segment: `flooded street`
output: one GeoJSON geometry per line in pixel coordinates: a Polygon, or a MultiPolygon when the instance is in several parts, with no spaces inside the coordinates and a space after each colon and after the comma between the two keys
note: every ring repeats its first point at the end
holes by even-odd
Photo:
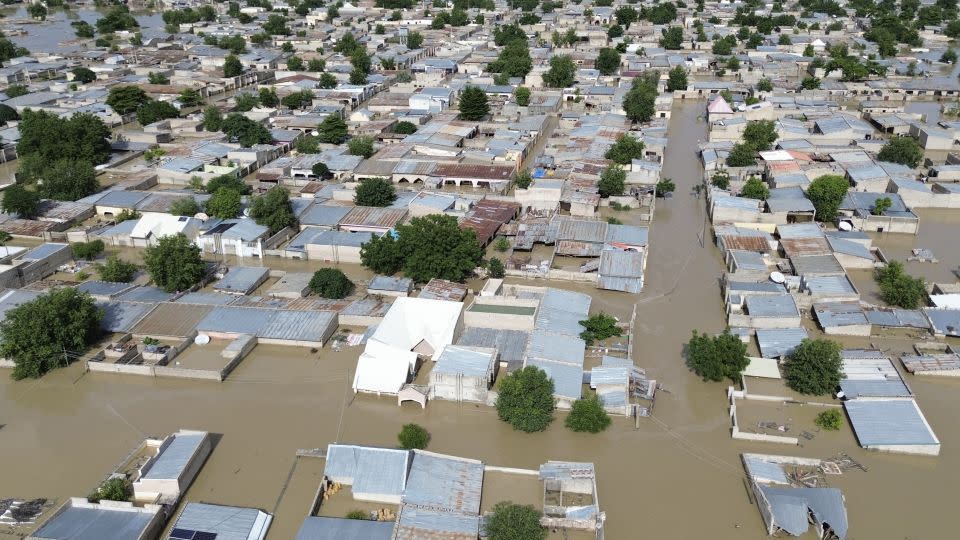
{"type": "MultiPolygon", "coordinates": [[[[489,465],[534,469],[545,460],[593,461],[597,467],[600,507],[607,513],[606,538],[613,540],[643,538],[722,540],[767,538],[758,512],[746,495],[740,452],[829,457],[845,451],[870,469],[830,478],[832,485],[844,489],[850,522],[849,539],[940,539],[952,536],[945,518],[954,504],[948,490],[960,480],[960,435],[955,418],[960,382],[906,378],[944,448],[938,458],[875,454],[859,449],[849,428],[804,442],[804,448],[731,440],[725,383],[703,383],[689,372],[680,353],[693,328],[717,333],[726,324],[720,290],[721,259],[707,228],[704,247],[698,239],[704,230],[704,202],[690,193],[701,177],[696,141],[706,137],[706,124],[698,118],[705,103],[678,101],[674,107],[663,173],[678,185],[674,198],[659,201],[651,231],[645,290],[639,295],[600,291],[581,285],[552,281],[548,285],[590,292],[595,308],[626,318],[637,303],[634,362],[663,385],[652,418],[642,419],[638,430],[631,419],[615,418],[612,427],[600,435],[576,434],[564,428],[562,413],[545,433],[526,435],[499,421],[493,408],[437,400],[424,410],[410,404],[398,409],[395,399],[353,395],[348,389],[360,347],[311,353],[309,349],[259,345],[223,383],[188,381],[87,373],[78,365],[52,372],[40,380],[15,382],[0,371],[0,497],[63,499],[88,493],[147,435],[165,435],[181,428],[206,430],[222,436],[184,499],[254,507],[276,514],[268,538],[292,539],[304,518],[322,473],[322,463],[312,458],[295,458],[296,449],[323,447],[334,441],[394,447],[401,424],[417,421],[433,434],[429,450],[482,460],[489,465]]],[[[924,213],[919,237],[877,237],[888,257],[903,259],[912,247],[931,247],[942,262],[938,265],[908,264],[909,270],[943,281],[958,262],[955,218],[924,213]]],[[[526,485],[497,484],[483,490],[485,496],[534,500],[539,496],[526,485]]],[[[265,264],[303,271],[321,266],[317,263],[268,259],[265,264]]],[[[794,419],[796,429],[814,429],[808,413],[794,419]]],[[[882,344],[905,352],[911,343],[900,340],[882,344]]],[[[866,346],[873,338],[844,339],[846,345],[866,346]]],[[[624,222],[639,223],[636,212],[621,215],[624,222]]],[[[484,499],[484,509],[498,501],[484,499]]],[[[252,258],[243,264],[262,264],[252,258]]]]}
{"type": "MultiPolygon", "coordinates": [[[[24,6],[0,9],[5,18],[0,20],[0,26],[4,31],[13,33],[22,30],[27,34],[19,35],[12,35],[10,39],[18,46],[22,46],[33,52],[39,51],[57,53],[83,48],[86,46],[69,42],[77,39],[71,22],[82,20],[92,25],[110,10],[107,8],[90,9],[87,5],[80,9],[65,10],[51,8],[43,25],[31,20],[24,6]]],[[[131,11],[141,26],[137,31],[141,32],[147,29],[163,28],[164,24],[160,13],[135,10],[131,11]]]]}

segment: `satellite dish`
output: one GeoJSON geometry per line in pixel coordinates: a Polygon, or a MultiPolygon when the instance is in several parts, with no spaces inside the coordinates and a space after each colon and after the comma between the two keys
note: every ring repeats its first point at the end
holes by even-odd
{"type": "Polygon", "coordinates": [[[210,217],[206,214],[202,212],[195,214],[194,218],[204,221],[208,220],[210,217]]]}
{"type": "Polygon", "coordinates": [[[854,228],[853,227],[851,223],[847,221],[840,221],[838,224],[838,228],[842,231],[850,231],[854,228]]]}
{"type": "Polygon", "coordinates": [[[311,131],[311,135],[314,136],[318,136],[319,134],[320,133],[316,130],[312,130],[314,131],[311,131]]]}
{"type": "Polygon", "coordinates": [[[209,343],[210,342],[210,338],[208,335],[204,334],[199,334],[194,338],[194,343],[198,345],[205,345],[209,343]]]}
{"type": "Polygon", "coordinates": [[[770,280],[775,283],[781,284],[785,283],[786,279],[783,273],[778,271],[774,271],[769,275],[770,280]]]}

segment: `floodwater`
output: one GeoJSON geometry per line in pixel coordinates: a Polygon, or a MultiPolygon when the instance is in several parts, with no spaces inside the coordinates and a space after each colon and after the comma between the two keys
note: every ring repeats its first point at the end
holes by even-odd
{"type": "MultiPolygon", "coordinates": [[[[700,382],[683,364],[682,349],[692,330],[721,331],[724,317],[718,281],[721,275],[720,254],[708,239],[704,248],[698,241],[704,229],[703,201],[690,193],[702,175],[695,155],[697,139],[705,138],[706,125],[697,119],[704,102],[676,103],[663,172],[678,184],[673,199],[659,201],[652,229],[646,288],[640,295],[595,291],[582,284],[549,284],[592,293],[595,307],[625,317],[638,304],[633,360],[667,389],[658,395],[653,418],[642,419],[638,430],[632,420],[619,418],[601,435],[575,434],[564,428],[562,415],[542,434],[513,432],[490,407],[434,401],[424,410],[409,404],[399,408],[393,399],[351,395],[349,386],[359,348],[311,353],[309,349],[259,345],[223,383],[203,382],[84,373],[77,365],[51,373],[38,381],[13,381],[0,375],[0,497],[45,497],[59,499],[88,493],[146,435],[164,435],[181,428],[202,429],[222,435],[185,499],[257,507],[276,514],[269,539],[291,539],[306,515],[322,471],[320,460],[294,457],[297,449],[323,447],[332,441],[393,446],[401,425],[417,421],[432,433],[431,450],[483,460],[490,465],[533,469],[546,460],[592,461],[597,465],[600,505],[607,515],[606,532],[609,539],[655,538],[721,540],[766,538],[758,511],[747,498],[739,453],[752,452],[823,457],[846,451],[870,469],[831,478],[831,484],[844,489],[851,525],[848,539],[937,539],[951,537],[946,520],[955,506],[949,490],[960,480],[960,435],[954,415],[960,383],[908,378],[925,414],[944,445],[939,458],[884,455],[859,450],[850,429],[819,435],[801,448],[731,440],[724,384],[700,382]]],[[[879,240],[884,249],[899,254],[912,243],[927,242],[941,259],[937,275],[956,265],[957,250],[933,243],[951,239],[948,233],[926,237],[926,223],[919,238],[879,240]]],[[[487,497],[538,500],[536,492],[492,475],[487,497]]],[[[794,430],[813,430],[809,413],[791,415],[794,430]]],[[[844,339],[845,344],[862,347],[874,338],[844,339]]],[[[890,341],[893,351],[907,351],[909,342],[890,341]]],[[[635,213],[620,213],[626,223],[638,219],[635,213]]],[[[341,510],[357,507],[344,501],[341,510]]],[[[497,501],[483,500],[484,509],[497,501]]],[[[943,226],[956,230],[950,219],[943,226]]]]}
{"type": "MultiPolygon", "coordinates": [[[[24,6],[20,6],[13,9],[9,8],[0,9],[5,18],[0,20],[0,28],[9,33],[21,30],[25,31],[26,35],[11,35],[10,38],[16,45],[24,47],[33,52],[46,52],[51,54],[85,48],[77,43],[70,43],[77,39],[71,22],[83,20],[92,25],[110,10],[107,8],[90,9],[91,6],[73,10],[51,9],[45,22],[31,20],[24,6]]],[[[140,26],[138,32],[150,28],[162,28],[164,24],[160,12],[152,12],[132,11],[140,26]]]]}

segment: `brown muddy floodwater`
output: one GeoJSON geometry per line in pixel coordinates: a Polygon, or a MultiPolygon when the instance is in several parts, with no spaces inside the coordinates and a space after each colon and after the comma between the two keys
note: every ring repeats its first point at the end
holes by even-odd
{"type": "MultiPolygon", "coordinates": [[[[146,435],[164,435],[181,428],[200,429],[223,435],[186,496],[187,500],[257,507],[276,514],[269,539],[291,539],[301,524],[322,474],[322,461],[295,457],[296,449],[322,447],[333,441],[393,446],[401,424],[417,421],[432,433],[430,450],[483,460],[486,464],[531,469],[548,460],[593,461],[597,466],[600,506],[607,514],[608,540],[644,538],[722,540],[767,538],[757,510],[747,498],[739,453],[752,452],[823,457],[846,451],[870,469],[831,478],[831,484],[843,488],[850,517],[850,540],[952,538],[953,489],[960,480],[960,432],[955,413],[960,383],[908,378],[926,416],[942,442],[942,455],[936,458],[883,455],[859,450],[851,430],[819,435],[802,448],[731,440],[724,384],[703,383],[687,371],[680,353],[692,330],[720,331],[725,323],[718,281],[722,273],[719,252],[708,240],[703,248],[698,239],[704,224],[703,201],[690,193],[702,176],[696,155],[697,140],[705,137],[706,125],[698,119],[704,102],[678,102],[674,108],[664,172],[678,184],[675,197],[659,202],[652,230],[646,289],[639,295],[595,291],[579,284],[550,284],[592,293],[595,307],[625,317],[638,304],[634,360],[667,388],[658,397],[653,417],[635,424],[621,417],[602,435],[574,434],[563,427],[562,414],[545,433],[528,435],[513,431],[488,407],[433,401],[425,411],[412,404],[399,409],[393,399],[350,395],[349,384],[360,348],[312,353],[307,349],[259,345],[222,384],[101,374],[84,374],[77,365],[48,374],[40,380],[16,382],[0,377],[0,497],[63,499],[88,493],[146,435]]],[[[919,238],[878,238],[883,250],[899,258],[911,247],[932,247],[943,263],[923,267],[927,278],[945,280],[958,261],[956,220],[924,215],[919,238]]],[[[489,509],[499,497],[537,501],[536,489],[493,475],[482,506],[489,509]]],[[[796,429],[813,429],[808,411],[775,410],[769,414],[790,415],[796,429]]],[[[319,265],[283,260],[285,270],[310,270],[319,265]]],[[[909,350],[908,340],[881,342],[894,352],[909,350]]],[[[847,345],[864,346],[875,338],[845,339],[847,345]]],[[[335,510],[363,506],[340,500],[335,510]]],[[[629,213],[617,216],[629,223],[637,219],[629,213]]]]}

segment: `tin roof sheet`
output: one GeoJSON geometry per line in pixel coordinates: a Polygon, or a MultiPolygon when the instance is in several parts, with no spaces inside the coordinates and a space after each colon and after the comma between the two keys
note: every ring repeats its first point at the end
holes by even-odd
{"type": "Polygon", "coordinates": [[[394,523],[369,520],[358,520],[343,518],[308,516],[304,521],[294,540],[392,540],[394,523]]]}
{"type": "Polygon", "coordinates": [[[439,511],[434,511],[404,506],[401,510],[396,526],[394,540],[474,540],[479,535],[479,516],[475,515],[470,516],[439,511]]]}
{"type": "Polygon", "coordinates": [[[332,478],[349,478],[352,482],[352,489],[354,493],[398,496],[402,494],[406,485],[407,473],[411,457],[411,451],[351,445],[330,444],[327,450],[324,474],[332,478]]]}
{"type": "Polygon", "coordinates": [[[789,355],[802,341],[808,337],[807,331],[803,328],[773,329],[765,329],[759,328],[755,331],[762,358],[778,358],[789,355]]]}
{"type": "Polygon", "coordinates": [[[213,285],[214,289],[219,290],[247,294],[255,288],[266,279],[269,274],[269,268],[265,267],[245,267],[235,266],[229,268],[227,273],[213,285]]]}
{"type": "Polygon", "coordinates": [[[758,296],[756,295],[748,296],[745,301],[747,311],[751,317],[799,317],[799,312],[797,306],[792,296],[788,294],[781,295],[766,295],[758,296]]]}
{"type": "Polygon", "coordinates": [[[58,514],[38,528],[33,537],[54,540],[128,540],[132,538],[140,538],[156,514],[142,511],[123,511],[115,509],[76,507],[71,506],[58,514]]]}
{"type": "Polygon", "coordinates": [[[177,433],[172,435],[173,439],[166,447],[161,450],[147,470],[141,476],[145,479],[171,479],[178,480],[189,462],[198,451],[202,443],[207,438],[207,433],[177,433]]]}
{"type": "Polygon", "coordinates": [[[858,399],[843,402],[852,426],[861,446],[867,447],[878,445],[940,445],[939,441],[927,423],[914,399],[896,399],[866,400],[858,399]]]}
{"type": "Polygon", "coordinates": [[[190,530],[209,533],[215,535],[216,540],[254,540],[264,537],[270,521],[267,514],[257,509],[216,505],[198,502],[188,502],[174,525],[174,529],[190,530]]]}
{"type": "Polygon", "coordinates": [[[447,513],[470,514],[475,516],[479,513],[483,478],[484,466],[480,461],[452,457],[423,451],[414,451],[411,465],[402,501],[404,505],[412,505],[426,509],[433,509],[447,513]]]}

